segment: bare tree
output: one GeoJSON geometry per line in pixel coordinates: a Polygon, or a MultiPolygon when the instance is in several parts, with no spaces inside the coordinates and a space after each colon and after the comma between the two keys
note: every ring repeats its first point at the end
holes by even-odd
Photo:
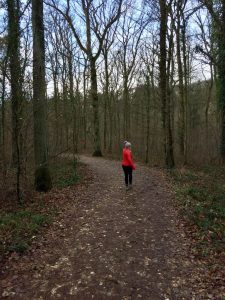
{"type": "Polygon", "coordinates": [[[215,61],[217,66],[218,72],[218,88],[219,100],[221,111],[221,144],[220,142],[221,148],[221,156],[224,163],[225,161],[225,21],[224,23],[225,17],[225,0],[216,1],[204,0],[199,0],[199,2],[203,4],[208,10],[214,22],[215,26],[215,37],[218,49],[215,61]]]}
{"type": "Polygon", "coordinates": [[[129,88],[130,90],[132,80],[136,71],[137,65],[137,57],[139,49],[139,46],[142,34],[146,24],[145,24],[143,20],[143,16],[141,14],[136,20],[128,15],[128,10],[124,15],[118,30],[117,34],[117,38],[119,41],[119,52],[118,54],[120,61],[123,80],[123,135],[125,139],[130,139],[130,105],[129,88]]]}
{"type": "Polygon", "coordinates": [[[95,147],[93,155],[96,156],[102,156],[101,145],[99,122],[99,117],[98,115],[99,111],[98,88],[97,81],[96,62],[100,55],[102,50],[102,46],[107,33],[113,24],[117,21],[121,14],[122,4],[123,0],[116,1],[113,6],[109,9],[110,11],[108,16],[106,16],[107,3],[106,1],[100,5],[95,4],[93,0],[80,0],[79,3],[80,7],[79,8],[82,12],[81,20],[84,20],[85,29],[86,33],[86,42],[84,43],[81,39],[79,35],[77,26],[73,23],[73,18],[71,15],[71,2],[72,1],[68,0],[65,10],[61,9],[56,3],[57,2],[53,1],[47,3],[57,10],[65,19],[67,21],[80,48],[87,56],[89,61],[90,66],[91,80],[91,93],[93,109],[94,133],[94,147],[95,147]],[[105,15],[106,17],[102,23],[102,19],[105,15]]]}

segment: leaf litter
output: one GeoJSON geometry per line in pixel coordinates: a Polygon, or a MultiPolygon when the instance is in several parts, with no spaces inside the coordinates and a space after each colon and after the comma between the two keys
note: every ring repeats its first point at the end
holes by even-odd
{"type": "MultiPolygon", "coordinates": [[[[196,259],[191,252],[191,242],[187,235],[179,224],[179,216],[173,205],[173,196],[169,188],[162,171],[139,166],[134,174],[134,187],[132,191],[125,192],[122,172],[120,164],[115,161],[109,161],[99,158],[82,157],[82,161],[86,163],[92,174],[92,180],[77,191],[71,187],[66,188],[68,193],[61,195],[67,200],[54,223],[46,231],[43,235],[34,240],[30,251],[24,255],[12,254],[1,270],[1,297],[9,299],[49,299],[53,298],[64,299],[121,299],[125,300],[138,299],[222,299],[224,290],[222,277],[218,277],[218,286],[210,286],[210,280],[206,276],[208,267],[206,262],[196,259]]],[[[47,196],[60,201],[61,193],[57,192],[54,198],[51,194],[47,196]]]]}

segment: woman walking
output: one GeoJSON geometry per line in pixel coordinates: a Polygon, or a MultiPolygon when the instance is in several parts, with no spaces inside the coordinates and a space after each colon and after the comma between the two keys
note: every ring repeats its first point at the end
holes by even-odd
{"type": "Polygon", "coordinates": [[[132,173],[136,168],[133,162],[132,158],[131,147],[131,143],[126,141],[124,145],[123,154],[122,166],[124,173],[125,177],[125,181],[126,189],[127,190],[132,188],[132,173]]]}

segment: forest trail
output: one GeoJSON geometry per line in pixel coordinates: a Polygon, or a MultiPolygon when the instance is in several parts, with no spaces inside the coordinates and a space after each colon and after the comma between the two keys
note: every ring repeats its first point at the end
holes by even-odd
{"type": "Polygon", "coordinates": [[[181,230],[177,228],[176,223],[177,217],[171,203],[172,197],[161,172],[138,165],[134,175],[134,189],[126,192],[124,186],[122,169],[120,163],[99,158],[81,157],[81,160],[87,164],[94,175],[94,179],[82,193],[75,195],[76,205],[71,205],[71,209],[62,214],[59,221],[55,222],[43,238],[40,248],[34,249],[32,255],[21,257],[18,262],[20,270],[15,277],[13,267],[9,265],[2,282],[4,290],[1,295],[9,299],[77,299],[81,300],[98,299],[119,299],[123,300],[140,299],[152,300],[163,299],[195,299],[197,284],[200,289],[194,275],[195,269],[194,261],[189,257],[188,244],[181,230]]]}

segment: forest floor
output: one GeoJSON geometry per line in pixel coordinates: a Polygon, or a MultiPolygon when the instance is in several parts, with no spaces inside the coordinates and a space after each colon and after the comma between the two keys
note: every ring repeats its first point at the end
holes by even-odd
{"type": "MultiPolygon", "coordinates": [[[[81,157],[81,161],[87,165],[90,178],[86,185],[78,189],[69,187],[63,195],[63,208],[51,226],[47,228],[45,233],[33,242],[31,249],[24,255],[12,253],[1,269],[0,297],[10,299],[76,299],[81,300],[98,299],[119,299],[123,300],[140,299],[152,300],[163,299],[223,299],[224,288],[221,283],[215,287],[214,281],[210,281],[209,268],[205,261],[192,255],[192,242],[181,225],[180,218],[174,205],[174,196],[170,190],[170,186],[163,171],[139,165],[134,173],[134,180],[133,189],[126,192],[124,186],[122,169],[119,162],[107,160],[101,158],[81,157]]],[[[60,203],[60,192],[57,197],[60,203]]]]}

